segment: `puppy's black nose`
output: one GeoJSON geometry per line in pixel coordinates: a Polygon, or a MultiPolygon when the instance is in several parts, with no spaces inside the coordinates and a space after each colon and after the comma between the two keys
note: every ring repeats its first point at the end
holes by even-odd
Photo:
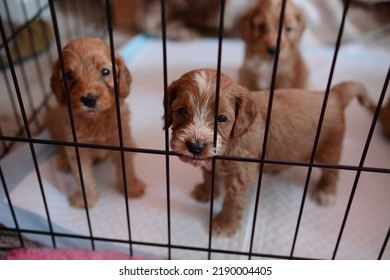
{"type": "Polygon", "coordinates": [[[87,96],[82,96],[80,99],[80,100],[83,104],[83,105],[87,107],[92,108],[96,106],[97,97],[93,95],[85,95],[87,96]]]}
{"type": "Polygon", "coordinates": [[[274,56],[276,54],[277,48],[275,47],[269,47],[267,50],[268,54],[272,56],[274,56]]]}
{"type": "Polygon", "coordinates": [[[206,146],[205,144],[197,142],[186,142],[187,147],[189,151],[195,155],[197,155],[201,153],[206,146]]]}

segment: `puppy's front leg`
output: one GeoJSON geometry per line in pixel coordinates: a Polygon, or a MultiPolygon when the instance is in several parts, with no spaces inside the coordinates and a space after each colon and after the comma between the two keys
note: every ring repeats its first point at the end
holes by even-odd
{"type": "MultiPolygon", "coordinates": [[[[98,198],[98,192],[96,187],[96,183],[94,179],[93,172],[93,162],[91,158],[88,154],[89,152],[84,149],[80,149],[80,158],[82,174],[88,208],[93,207],[96,202],[98,198]]],[[[70,164],[71,170],[75,177],[79,186],[78,190],[74,194],[73,193],[69,199],[70,204],[75,207],[80,208],[84,208],[84,199],[81,185],[80,174],[74,149],[66,148],[65,152],[66,152],[67,157],[70,164]]]]}
{"type": "Polygon", "coordinates": [[[133,161],[133,153],[129,152],[124,153],[125,164],[126,182],[125,186],[123,179],[122,166],[121,156],[119,152],[115,152],[114,156],[114,160],[116,167],[117,173],[117,177],[119,181],[119,187],[120,191],[124,193],[125,188],[127,185],[127,193],[128,197],[133,198],[137,198],[143,195],[145,190],[145,186],[144,182],[139,179],[136,175],[134,170],[133,161]]]}
{"type": "Polygon", "coordinates": [[[217,234],[224,234],[230,236],[236,233],[236,232],[240,227],[246,203],[247,195],[247,190],[253,181],[254,177],[258,170],[258,164],[249,163],[227,162],[222,161],[222,168],[225,172],[224,176],[219,177],[223,180],[223,182],[225,189],[225,193],[222,210],[214,219],[213,224],[213,231],[217,234]]]}
{"type": "Polygon", "coordinates": [[[239,228],[242,218],[245,205],[246,197],[246,186],[242,185],[242,181],[240,180],[239,176],[226,176],[224,180],[225,188],[225,192],[222,210],[213,220],[213,229],[214,233],[219,234],[224,234],[230,236],[234,235],[239,228]]]}
{"type": "MultiPolygon", "coordinates": [[[[195,186],[194,190],[192,192],[192,196],[197,200],[202,202],[206,202],[210,201],[211,193],[212,174],[211,170],[205,169],[207,168],[202,167],[204,182],[201,183],[195,186]]],[[[220,194],[220,190],[219,181],[217,177],[218,176],[215,176],[214,189],[214,199],[218,198],[220,194]]]]}

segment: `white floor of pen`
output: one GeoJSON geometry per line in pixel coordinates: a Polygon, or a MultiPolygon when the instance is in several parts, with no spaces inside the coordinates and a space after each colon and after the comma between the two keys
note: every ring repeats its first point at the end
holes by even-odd
{"type": "MultiPolygon", "coordinates": [[[[132,112],[132,131],[138,147],[150,149],[165,149],[164,132],[162,128],[163,103],[162,41],[140,36],[132,40],[120,50],[133,76],[131,95],[127,100],[132,112]]],[[[341,259],[377,259],[390,224],[390,174],[369,172],[362,172],[336,258],[341,259]]],[[[293,168],[276,176],[264,175],[252,252],[288,256],[291,251],[307,168],[293,168]]],[[[137,172],[148,185],[146,194],[142,199],[130,200],[131,240],[164,244],[168,243],[167,214],[167,201],[165,155],[137,154],[135,163],[137,172]]],[[[208,232],[209,204],[202,204],[193,200],[190,195],[193,186],[202,180],[201,171],[170,157],[170,202],[171,244],[207,248],[208,244],[208,232]]],[[[352,171],[341,171],[336,204],[325,208],[319,207],[308,198],[306,202],[293,256],[309,258],[331,258],[333,253],[356,173],[352,171]]],[[[101,195],[97,204],[90,212],[92,232],[97,237],[120,239],[128,239],[125,201],[116,188],[112,163],[108,161],[97,166],[96,171],[101,195]]],[[[59,173],[55,168],[55,158],[51,156],[40,162],[39,166],[51,220],[57,230],[90,236],[85,211],[69,207],[67,200],[69,190],[66,186],[73,183],[70,175],[59,173]]],[[[333,82],[349,79],[359,80],[367,86],[375,101],[379,97],[387,71],[390,54],[375,51],[359,45],[346,45],[340,51],[333,82]]],[[[168,82],[172,81],[188,70],[206,67],[215,68],[217,63],[217,41],[213,39],[205,39],[184,43],[168,42],[168,82]]],[[[23,216],[26,222],[18,225],[23,228],[47,229],[45,212],[35,170],[20,175],[22,179],[12,188],[11,199],[14,206],[22,210],[17,212],[18,218],[23,216]],[[38,217],[42,218],[38,224],[31,223],[38,217]]],[[[353,101],[347,109],[347,128],[341,164],[358,166],[373,116],[353,101]]],[[[333,54],[333,48],[305,45],[302,50],[311,72],[309,88],[325,90],[333,54]]],[[[233,237],[212,237],[212,248],[217,249],[248,252],[253,219],[254,199],[254,187],[248,199],[247,211],[240,231],[233,237]]],[[[364,166],[383,168],[390,168],[390,143],[384,139],[377,127],[364,166]]],[[[242,57],[242,43],[234,40],[225,40],[223,48],[222,71],[236,78],[242,57]]],[[[207,253],[190,250],[172,249],[172,259],[207,259],[207,253]]],[[[163,258],[167,258],[167,249],[162,247],[133,245],[138,254],[147,254],[163,258]]],[[[75,239],[56,238],[59,246],[79,246],[75,239]]],[[[220,259],[230,258],[239,259],[239,255],[227,255],[214,253],[211,258],[220,259]]],[[[27,152],[26,159],[12,159],[26,165],[31,160],[27,152]]],[[[382,258],[390,260],[390,250],[388,246],[382,258]]],[[[219,210],[222,202],[217,200],[214,211],[219,210]]],[[[127,245],[117,243],[117,248],[128,249],[127,245]]],[[[313,183],[318,175],[318,170],[314,170],[313,183]]],[[[97,242],[98,249],[102,242],[97,242]]]]}

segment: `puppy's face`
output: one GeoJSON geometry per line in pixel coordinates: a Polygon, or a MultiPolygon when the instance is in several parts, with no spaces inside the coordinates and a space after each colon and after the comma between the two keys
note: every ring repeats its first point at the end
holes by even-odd
{"type": "MultiPolygon", "coordinates": [[[[60,104],[66,104],[66,98],[63,84],[63,80],[66,80],[72,110],[75,115],[86,117],[93,117],[114,107],[115,105],[114,83],[111,59],[111,54],[109,46],[102,40],[94,38],[84,38],[72,41],[64,47],[62,53],[65,71],[65,76],[62,75],[59,60],[55,62],[51,79],[51,87],[57,99],[60,104]]],[[[122,58],[116,55],[116,67],[119,95],[121,99],[128,95],[130,87],[131,79],[130,73],[126,68],[122,58]]]]}
{"type": "Polygon", "coordinates": [[[244,96],[248,93],[246,89],[233,82],[229,77],[223,74],[221,76],[218,118],[218,128],[216,146],[214,144],[214,126],[216,98],[216,81],[217,75],[216,71],[209,69],[193,70],[185,74],[169,86],[168,93],[168,126],[172,126],[172,135],[170,145],[172,150],[178,154],[180,159],[195,166],[210,166],[211,158],[216,154],[221,155],[226,154],[235,139],[246,131],[254,117],[254,109],[244,96]]]}
{"type": "MultiPolygon", "coordinates": [[[[240,21],[240,35],[252,53],[264,59],[273,59],[276,53],[277,40],[279,24],[279,20],[282,2],[279,0],[262,0],[245,14],[240,21]]],[[[289,52],[297,47],[304,29],[304,17],[302,12],[299,8],[295,6],[288,0],[286,4],[280,48],[280,56],[285,57],[289,56],[289,52]]]]}

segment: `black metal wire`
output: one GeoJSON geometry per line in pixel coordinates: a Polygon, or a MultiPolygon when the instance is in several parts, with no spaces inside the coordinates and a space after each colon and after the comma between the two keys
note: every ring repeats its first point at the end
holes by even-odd
{"type": "MultiPolygon", "coordinates": [[[[335,49],[328,80],[321,111],[317,127],[317,129],[312,152],[310,160],[310,163],[313,163],[315,158],[321,132],[326,109],[334,72],[340,47],[347,13],[349,8],[350,0],[346,0],[344,6],[341,22],[337,38],[335,45],[335,49]]],[[[312,167],[309,166],[307,175],[299,213],[295,232],[292,246],[290,256],[293,256],[298,235],[306,198],[312,171],[312,167]]]]}
{"type": "Polygon", "coordinates": [[[7,73],[5,70],[4,62],[2,56],[0,56],[0,65],[2,65],[2,72],[5,82],[11,105],[12,110],[14,117],[15,120],[18,127],[22,129],[23,125],[20,119],[18,112],[17,106],[13,97],[11,87],[7,73]]]}
{"type": "MultiPolygon", "coordinates": [[[[380,98],[377,105],[368,135],[366,141],[364,148],[359,165],[359,167],[363,167],[368,151],[375,128],[377,121],[379,117],[380,110],[388,87],[390,78],[390,67],[389,67],[385,81],[383,87],[380,98]]],[[[357,188],[361,173],[361,171],[357,171],[347,206],[343,220],[337,240],[335,248],[331,259],[335,259],[338,249],[344,230],[349,214],[353,201],[354,196],[357,188]]]]}
{"type": "MultiPolygon", "coordinates": [[[[14,40],[14,44],[16,55],[18,58],[18,62],[20,62],[19,66],[22,79],[24,86],[24,92],[28,102],[28,106],[31,112],[35,111],[34,110],[34,104],[29,83],[28,80],[24,61],[21,54],[20,47],[18,40],[14,40]]],[[[12,33],[15,33],[15,27],[13,22],[11,19],[11,15],[9,10],[8,3],[7,1],[4,1],[4,4],[8,22],[12,33]]],[[[29,30],[29,25],[24,24],[22,30],[24,31],[25,29],[29,30]]],[[[36,120],[37,127],[41,127],[39,120],[36,120]]]]}
{"type": "MultiPolygon", "coordinates": [[[[202,247],[190,246],[172,244],[169,245],[172,249],[176,249],[192,251],[203,252],[208,252],[209,250],[213,253],[242,256],[247,256],[249,252],[243,251],[239,251],[219,249],[211,249],[202,247]]],[[[56,237],[72,238],[79,240],[88,240],[91,238],[89,236],[56,232],[52,233],[56,237]]],[[[167,248],[168,244],[151,242],[135,241],[133,239],[133,244],[136,245],[152,247],[167,248]]],[[[289,259],[287,256],[274,254],[253,253],[253,257],[258,257],[270,259],[289,259]]],[[[127,240],[101,237],[94,237],[95,240],[98,241],[110,243],[127,244],[127,240]]],[[[35,234],[40,235],[52,235],[46,231],[24,229],[20,229],[21,233],[35,234]]],[[[302,260],[315,259],[310,258],[294,257],[293,260],[302,260]]],[[[16,232],[18,230],[7,228],[1,230],[12,232],[16,232]]]]}
{"type": "Polygon", "coordinates": [[[21,231],[19,225],[14,208],[11,200],[6,182],[2,169],[0,164],[0,177],[3,188],[12,217],[12,219],[15,225],[16,232],[18,236],[21,247],[25,247],[24,241],[22,237],[21,231]]]}
{"type": "MultiPolygon", "coordinates": [[[[26,27],[27,26],[31,24],[34,20],[38,19],[41,15],[49,6],[50,5],[46,4],[39,7],[39,8],[35,15],[33,16],[27,21],[22,25],[16,29],[12,33],[8,38],[7,36],[7,42],[11,42],[12,41],[22,32],[23,32],[26,27]]],[[[0,50],[4,48],[4,41],[2,45],[0,45],[0,50]]],[[[5,6],[7,0],[3,0],[5,6]]],[[[8,18],[8,15],[7,16],[8,18]]]]}
{"type": "Polygon", "coordinates": [[[166,182],[167,208],[167,217],[168,253],[168,259],[171,259],[171,217],[170,194],[170,168],[169,145],[169,138],[168,115],[169,108],[168,99],[168,80],[167,57],[167,45],[166,16],[166,0],[161,0],[161,14],[162,36],[162,43],[163,51],[162,55],[163,59],[163,72],[164,94],[164,126],[165,148],[165,160],[166,182]]]}
{"type": "MultiPolygon", "coordinates": [[[[220,92],[221,67],[222,59],[222,50],[224,31],[224,22],[225,4],[225,0],[221,0],[220,3],[219,28],[218,31],[218,46],[216,78],[216,88],[215,101],[214,124],[213,145],[215,152],[217,149],[218,125],[219,106],[220,92]]],[[[214,157],[212,158],[211,181],[211,186],[210,190],[211,192],[210,197],[209,220],[209,228],[208,251],[208,259],[211,260],[212,246],[213,218],[214,206],[214,196],[216,176],[216,158],[214,157]]]]}
{"type": "Polygon", "coordinates": [[[387,246],[390,236],[390,226],[388,230],[388,231],[382,246],[380,252],[378,256],[378,260],[381,260],[383,256],[385,250],[387,246]]]}
{"type": "MultiPolygon", "coordinates": [[[[73,141],[75,145],[74,147],[76,156],[77,165],[79,173],[80,181],[84,202],[85,210],[89,232],[90,234],[91,246],[94,251],[95,249],[95,245],[93,236],[92,231],[92,227],[89,212],[83,176],[80,157],[79,147],[77,144],[77,138],[72,109],[70,100],[69,91],[66,79],[63,79],[63,84],[66,101],[71,128],[73,141]]],[[[60,36],[57,20],[56,12],[54,2],[53,0],[49,0],[49,4],[56,42],[58,57],[60,64],[60,70],[63,78],[65,76],[65,72],[64,61],[62,56],[62,52],[60,36]]]]}
{"type": "Polygon", "coordinates": [[[254,210],[254,215],[252,225],[250,245],[249,251],[248,258],[251,259],[253,252],[253,246],[255,233],[255,229],[257,218],[260,196],[262,181],[264,170],[264,161],[266,153],[267,144],[271,118],[274,94],[276,81],[276,77],[278,65],[280,50],[281,39],[283,30],[283,26],[284,16],[285,12],[286,0],[283,0],[282,2],[279,20],[279,25],[277,41],[276,46],[276,52],[274,62],[271,82],[270,86],[268,107],[266,119],[266,124],[264,129],[264,133],[262,149],[260,166],[259,171],[258,180],[254,210]]]}
{"type": "MultiPolygon", "coordinates": [[[[4,44],[5,50],[7,57],[15,89],[21,113],[23,119],[24,127],[26,131],[27,138],[31,139],[32,137],[22,97],[12,58],[5,32],[2,19],[0,14],[0,28],[1,34],[4,44]]],[[[37,177],[41,193],[49,228],[50,233],[53,233],[53,230],[49,211],[45,194],[42,182],[41,176],[37,159],[34,146],[32,142],[29,145],[29,146],[34,165],[35,170],[37,177]]],[[[56,243],[53,235],[52,240],[53,247],[56,247],[56,243]]]]}
{"type": "Polygon", "coordinates": [[[127,223],[127,227],[129,239],[129,252],[132,257],[133,254],[130,219],[130,209],[128,200],[127,177],[125,170],[126,170],[126,164],[124,156],[124,152],[123,147],[124,147],[122,130],[122,123],[120,109],[120,105],[118,85],[116,67],[115,50],[113,36],[112,18],[111,9],[111,0],[106,0],[106,17],[108,29],[111,53],[112,69],[114,80],[115,104],[116,108],[117,120],[118,138],[120,151],[120,155],[122,171],[122,177],[124,188],[126,213],[127,223]]]}

